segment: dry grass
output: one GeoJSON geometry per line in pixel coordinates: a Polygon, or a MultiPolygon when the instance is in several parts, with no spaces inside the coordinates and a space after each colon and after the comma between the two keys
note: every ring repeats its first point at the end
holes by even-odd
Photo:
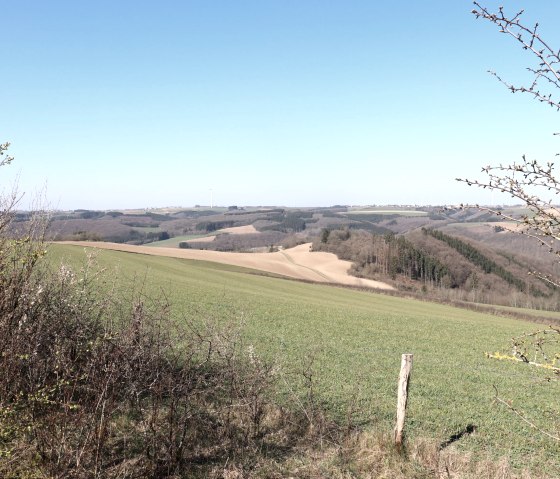
{"type": "Polygon", "coordinates": [[[226,479],[242,479],[257,478],[278,479],[282,478],[301,479],[321,479],[325,478],[338,479],[544,479],[551,476],[532,475],[526,471],[516,472],[511,468],[507,460],[493,461],[474,457],[470,454],[460,452],[451,447],[442,451],[434,441],[418,440],[402,455],[393,447],[390,434],[364,432],[353,432],[337,442],[326,442],[323,447],[317,447],[317,443],[300,446],[281,461],[265,459],[255,465],[250,472],[238,464],[228,464],[212,468],[208,477],[226,479]]]}
{"type": "Polygon", "coordinates": [[[250,225],[241,226],[235,227],[225,228],[217,231],[218,235],[219,233],[240,234],[256,234],[260,233],[252,224],[250,225]]]}

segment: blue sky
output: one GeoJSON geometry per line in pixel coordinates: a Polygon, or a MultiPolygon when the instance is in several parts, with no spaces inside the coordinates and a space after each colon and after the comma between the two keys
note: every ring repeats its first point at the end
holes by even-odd
{"type": "MultiPolygon", "coordinates": [[[[65,209],[86,208],[99,209],[208,204],[212,188],[215,204],[308,206],[342,204],[436,204],[492,201],[490,194],[454,182],[455,177],[478,177],[481,166],[517,160],[524,154],[548,162],[560,148],[556,136],[560,114],[524,96],[509,93],[485,71],[492,68],[512,81],[522,82],[532,59],[493,25],[473,17],[471,1],[408,2],[297,0],[271,1],[59,1],[32,1],[3,2],[0,91],[0,141],[10,141],[15,162],[0,172],[0,184],[6,189],[17,179],[26,206],[37,191],[45,190],[50,207],[65,209]]],[[[560,49],[560,1],[526,1],[526,22],[540,21],[543,36],[560,49]]],[[[518,11],[523,2],[505,2],[506,11],[518,11]]],[[[486,2],[493,9],[500,3],[486,2]]]]}

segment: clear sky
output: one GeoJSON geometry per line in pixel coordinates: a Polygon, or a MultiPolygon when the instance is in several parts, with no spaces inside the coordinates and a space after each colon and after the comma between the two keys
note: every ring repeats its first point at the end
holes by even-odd
{"type": "MultiPolygon", "coordinates": [[[[512,81],[523,80],[533,59],[491,24],[473,17],[471,1],[282,0],[150,1],[133,0],[58,1],[26,0],[2,2],[0,101],[0,142],[10,141],[15,163],[0,170],[0,185],[6,189],[17,178],[26,204],[36,191],[44,189],[51,207],[104,209],[209,204],[211,188],[216,205],[326,206],[336,204],[436,204],[491,201],[490,194],[455,182],[454,177],[478,177],[481,166],[517,160],[524,154],[548,162],[560,148],[558,137],[560,114],[522,95],[512,95],[485,71],[492,68],[512,81]]],[[[527,22],[540,21],[543,36],[560,49],[560,1],[516,1],[486,2],[493,9],[502,2],[511,13],[525,5],[527,22]]]]}

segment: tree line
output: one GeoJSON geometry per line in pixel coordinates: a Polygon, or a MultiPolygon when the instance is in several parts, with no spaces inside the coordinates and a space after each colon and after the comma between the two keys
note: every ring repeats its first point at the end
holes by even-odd
{"type": "Polygon", "coordinates": [[[427,228],[422,228],[423,233],[441,241],[454,249],[472,263],[481,268],[486,273],[492,273],[498,276],[521,291],[526,291],[527,287],[526,283],[501,266],[491,259],[486,256],[479,250],[470,244],[458,238],[446,234],[438,230],[427,228]]]}
{"type": "Polygon", "coordinates": [[[383,235],[371,234],[365,231],[345,230],[332,230],[324,229],[319,240],[314,243],[314,249],[336,253],[339,258],[354,261],[353,272],[359,276],[375,278],[381,275],[390,277],[395,280],[398,275],[410,280],[418,280],[433,286],[451,286],[453,282],[448,268],[436,258],[419,248],[402,236],[397,236],[392,233],[383,235]]]}

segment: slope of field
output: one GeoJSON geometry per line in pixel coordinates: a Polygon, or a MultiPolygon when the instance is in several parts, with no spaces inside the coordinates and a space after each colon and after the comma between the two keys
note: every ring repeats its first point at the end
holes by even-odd
{"type": "Polygon", "coordinates": [[[252,225],[242,226],[226,228],[217,231],[213,234],[189,235],[177,236],[164,240],[148,243],[144,246],[153,247],[165,247],[178,248],[180,243],[184,241],[189,242],[195,242],[199,243],[210,242],[214,240],[218,234],[224,234],[224,233],[237,235],[241,234],[255,234],[260,232],[252,225]]]}
{"type": "Polygon", "coordinates": [[[154,247],[161,248],[159,247],[172,248],[178,248],[180,242],[184,241],[193,240],[201,241],[208,237],[205,233],[201,235],[189,235],[175,236],[165,240],[156,241],[144,244],[144,246],[149,247],[154,247]]]}
{"type": "Polygon", "coordinates": [[[321,252],[310,252],[310,244],[303,244],[287,250],[273,253],[237,253],[201,250],[166,248],[153,248],[145,246],[137,246],[124,244],[97,242],[61,242],[61,244],[71,244],[96,248],[117,250],[134,253],[218,262],[268,272],[301,280],[332,283],[390,290],[394,288],[388,284],[373,280],[358,278],[347,274],[352,262],[340,260],[334,254],[321,252]]]}
{"type": "Polygon", "coordinates": [[[223,234],[243,235],[246,234],[256,234],[261,233],[252,225],[245,225],[236,227],[224,228],[217,231],[216,230],[216,234],[200,238],[196,238],[190,239],[185,242],[190,243],[202,243],[211,242],[215,240],[218,235],[223,234]]]}
{"type": "Polygon", "coordinates": [[[226,228],[224,228],[215,232],[218,234],[222,233],[235,234],[252,234],[259,233],[259,232],[252,224],[250,225],[241,226],[226,228]]]}
{"type": "MultiPolygon", "coordinates": [[[[101,250],[97,252],[99,264],[117,272],[122,281],[139,277],[146,295],[163,291],[172,303],[177,317],[202,317],[222,321],[235,320],[243,325],[245,337],[259,355],[274,359],[281,365],[280,384],[286,385],[279,393],[286,403],[297,404],[304,379],[293,371],[311,370],[317,399],[337,417],[344,419],[352,407],[352,417],[364,426],[390,433],[393,427],[397,380],[401,353],[414,352],[413,374],[410,389],[407,429],[410,438],[427,437],[442,443],[465,430],[474,430],[473,434],[465,434],[450,447],[471,452],[478,459],[507,457],[513,466],[554,475],[560,465],[557,446],[527,426],[509,411],[494,401],[494,385],[502,397],[510,399],[541,427],[556,427],[546,411],[557,410],[558,384],[544,382],[537,371],[523,365],[486,359],[484,353],[506,348],[511,337],[534,329],[534,324],[476,313],[447,306],[330,286],[289,281],[278,278],[245,274],[241,268],[223,264],[101,250]]],[[[48,255],[54,263],[63,257],[78,266],[85,258],[83,247],[54,244],[48,255]]]]}

